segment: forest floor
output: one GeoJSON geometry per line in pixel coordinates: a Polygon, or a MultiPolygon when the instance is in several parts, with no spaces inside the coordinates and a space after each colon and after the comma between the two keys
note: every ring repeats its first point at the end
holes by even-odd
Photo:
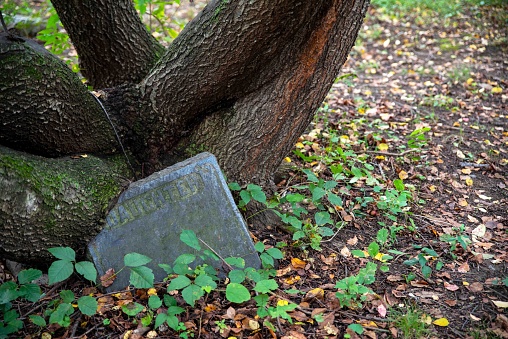
{"type": "MultiPolygon", "coordinates": [[[[279,260],[276,280],[280,288],[276,293],[299,306],[289,314],[292,322],[282,318],[272,319],[275,331],[259,324],[254,301],[239,305],[231,303],[220,293],[215,291],[198,301],[195,307],[186,306],[179,319],[185,324],[187,335],[197,338],[419,338],[508,338],[508,244],[508,43],[507,39],[508,5],[493,7],[472,7],[450,17],[443,17],[421,9],[405,15],[396,15],[382,8],[371,8],[357,42],[347,62],[312,124],[283,164],[277,182],[279,198],[289,194],[305,193],[301,186],[313,189],[313,178],[301,170],[311,170],[321,182],[337,183],[329,190],[342,200],[340,204],[310,199],[301,202],[310,220],[304,236],[296,242],[291,235],[267,224],[264,230],[252,229],[253,237],[271,247],[286,243],[283,259],[279,260]],[[335,285],[349,276],[357,277],[369,262],[378,265],[374,281],[350,281],[349,289],[335,285]],[[331,237],[313,215],[323,207],[333,220],[331,237]],[[370,293],[356,293],[358,285],[371,289],[370,293]],[[360,330],[351,324],[363,325],[360,330]],[[299,290],[295,295],[287,290],[299,290]],[[336,298],[339,290],[343,299],[336,298]]],[[[47,338],[147,338],[173,338],[179,335],[168,329],[155,332],[126,316],[113,304],[102,316],[76,318],[67,329],[54,324],[42,330],[30,324],[15,337],[38,338],[45,333],[47,338]]],[[[119,305],[128,300],[146,303],[146,292],[121,292],[107,300],[119,305]]],[[[72,278],[65,286],[79,294],[85,287],[82,281],[72,278]]],[[[45,297],[48,301],[58,291],[48,286],[45,297]]],[[[19,311],[34,310],[32,305],[18,304],[19,311]]],[[[187,8],[183,16],[193,11],[187,8]]]]}

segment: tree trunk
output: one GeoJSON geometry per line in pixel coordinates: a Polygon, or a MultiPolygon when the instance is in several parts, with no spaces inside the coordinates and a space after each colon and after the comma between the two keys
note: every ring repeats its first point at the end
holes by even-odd
{"type": "MultiPolygon", "coordinates": [[[[134,33],[122,32],[139,20],[133,18],[132,9],[124,0],[116,7],[108,0],[68,1],[52,0],[78,51],[92,82],[106,86],[124,84],[103,91],[101,99],[124,144],[137,162],[139,172],[144,176],[200,151],[208,151],[216,155],[229,180],[243,183],[254,182],[270,188],[273,173],[312,120],[314,114],[327,93],[352,47],[368,6],[368,0],[324,0],[320,1],[268,0],[249,1],[212,0],[203,11],[188,25],[149,72],[139,60],[154,60],[158,55],[158,47],[147,47],[151,40],[143,28],[134,33]],[[137,76],[128,79],[115,68],[108,73],[110,63],[128,63],[137,76]],[[106,36],[104,31],[93,27],[108,27],[109,23],[123,34],[106,36]],[[90,11],[83,15],[83,20],[69,21],[75,8],[90,11]],[[128,45],[132,39],[139,41],[133,50],[124,52],[115,46],[128,45]],[[91,15],[91,8],[98,13],[121,9],[122,15],[91,15]],[[93,48],[94,57],[84,59],[81,54],[93,48]],[[113,36],[116,40],[114,46],[103,43],[113,36]],[[90,46],[96,42],[102,47],[90,46]]],[[[11,229],[23,229],[25,222],[12,216],[0,215],[1,232],[9,219],[11,229]]],[[[100,227],[96,224],[104,215],[104,209],[96,209],[95,224],[89,223],[89,233],[94,235],[100,227]]],[[[103,136],[107,127],[97,124],[88,127],[89,134],[103,136]]],[[[2,245],[0,251],[9,256],[19,258],[18,253],[2,245]]],[[[117,146],[109,134],[104,146],[110,149],[117,146]]],[[[39,248],[44,248],[45,240],[39,239],[39,248]]],[[[4,183],[0,190],[13,188],[4,183]]],[[[97,110],[97,103],[91,103],[92,110],[97,110]]],[[[44,227],[44,222],[30,228],[44,227]]],[[[13,238],[22,239],[19,235],[12,233],[13,238]]],[[[78,215],[69,212],[69,219],[78,215]]],[[[81,201],[92,198],[83,196],[81,201]]],[[[4,174],[10,171],[4,166],[4,174]]],[[[19,208],[12,213],[20,213],[19,208]]]]}

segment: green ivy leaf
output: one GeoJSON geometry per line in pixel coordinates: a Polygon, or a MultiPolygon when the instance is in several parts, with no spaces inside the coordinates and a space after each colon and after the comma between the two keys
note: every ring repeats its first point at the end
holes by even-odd
{"type": "Polygon", "coordinates": [[[66,327],[70,325],[70,321],[69,317],[74,311],[74,310],[71,304],[67,303],[61,303],[57,308],[50,316],[49,321],[50,324],[56,323],[64,327],[66,327]]]}
{"type": "Polygon", "coordinates": [[[56,247],[52,248],[49,248],[48,251],[54,256],[58,259],[69,261],[75,261],[75,251],[72,249],[68,247],[56,247]]]}
{"type": "Polygon", "coordinates": [[[201,250],[201,247],[198,239],[194,231],[190,230],[183,230],[181,234],[180,235],[180,240],[184,243],[190,247],[199,251],[201,250]]]}
{"type": "Polygon", "coordinates": [[[278,285],[276,281],[272,279],[268,279],[266,280],[262,280],[257,283],[254,288],[254,290],[260,293],[267,293],[274,290],[278,289],[278,285]]]}
{"type": "Polygon", "coordinates": [[[172,279],[170,283],[167,288],[168,291],[179,290],[184,288],[191,284],[191,280],[185,276],[184,275],[180,275],[173,279],[172,279]]]}
{"type": "Polygon", "coordinates": [[[152,259],[144,255],[138,253],[132,252],[134,253],[129,253],[124,256],[124,262],[125,266],[132,267],[136,267],[144,265],[145,265],[153,260],[152,259]]]}
{"type": "Polygon", "coordinates": [[[226,290],[226,298],[231,302],[238,303],[238,304],[242,303],[251,299],[250,293],[248,289],[244,286],[238,283],[231,283],[227,285],[226,290]]]}
{"type": "Polygon", "coordinates": [[[361,250],[351,250],[351,254],[356,257],[360,258],[364,258],[366,257],[365,253],[361,250]]]}
{"type": "Polygon", "coordinates": [[[167,317],[166,322],[170,328],[176,331],[177,331],[179,326],[179,322],[177,317],[173,315],[171,315],[167,317]]]}
{"type": "Polygon", "coordinates": [[[192,254],[186,253],[184,253],[176,258],[174,262],[175,265],[178,264],[188,265],[195,261],[196,260],[196,256],[192,254]]]}
{"type": "Polygon", "coordinates": [[[265,246],[262,242],[258,242],[255,244],[255,248],[257,252],[261,253],[265,251],[265,246]]]}
{"type": "Polygon", "coordinates": [[[201,298],[204,294],[204,292],[202,288],[201,287],[194,284],[191,284],[182,290],[182,296],[185,301],[191,306],[194,306],[195,302],[201,298]]]}
{"type": "Polygon", "coordinates": [[[240,192],[240,196],[245,205],[249,203],[251,199],[251,195],[250,192],[243,190],[240,192]]]}
{"type": "Polygon", "coordinates": [[[399,179],[395,179],[393,182],[394,187],[398,190],[396,191],[402,192],[405,188],[405,184],[404,186],[403,180],[399,179]]]}
{"type": "Polygon", "coordinates": [[[347,327],[353,331],[358,334],[362,334],[364,330],[363,326],[359,324],[351,324],[347,327]]]}
{"type": "Polygon", "coordinates": [[[19,272],[18,276],[18,280],[19,284],[25,284],[30,283],[34,280],[39,279],[42,275],[42,271],[35,269],[27,269],[19,272]]]}
{"type": "Polygon", "coordinates": [[[53,284],[58,282],[63,281],[70,277],[74,270],[73,266],[71,261],[65,260],[58,260],[53,262],[49,268],[48,271],[49,284],[53,284]]]}
{"type": "Polygon", "coordinates": [[[88,296],[83,296],[79,298],[77,302],[79,310],[84,314],[90,316],[92,316],[96,314],[98,306],[98,302],[97,301],[94,297],[88,296]]]}
{"type": "Polygon", "coordinates": [[[148,288],[153,287],[154,281],[154,276],[153,271],[149,268],[145,266],[140,266],[138,267],[131,267],[130,279],[129,280],[132,285],[137,288],[148,288]]]}
{"type": "Polygon", "coordinates": [[[75,268],[77,272],[83,276],[86,279],[92,282],[95,282],[97,277],[97,272],[92,262],[86,261],[80,261],[75,264],[75,268]]]}

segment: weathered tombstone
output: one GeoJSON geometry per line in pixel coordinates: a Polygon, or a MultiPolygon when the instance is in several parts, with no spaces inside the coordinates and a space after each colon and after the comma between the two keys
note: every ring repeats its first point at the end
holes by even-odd
{"type": "MultiPolygon", "coordinates": [[[[235,204],[215,158],[211,153],[202,153],[194,157],[163,170],[133,184],[121,194],[115,207],[108,213],[103,231],[88,245],[88,250],[101,276],[111,267],[119,273],[113,284],[105,290],[109,291],[120,290],[129,285],[129,270],[118,271],[124,266],[123,259],[125,254],[135,252],[143,254],[153,259],[147,266],[153,269],[156,281],[162,280],[165,276],[164,271],[157,265],[161,263],[172,264],[174,259],[181,254],[194,252],[191,248],[180,241],[179,237],[182,230],[192,230],[215,251],[223,258],[232,256],[245,258],[246,266],[259,267],[260,261],[244,221],[235,204]]],[[[217,268],[221,264],[216,262],[217,268]]]]}

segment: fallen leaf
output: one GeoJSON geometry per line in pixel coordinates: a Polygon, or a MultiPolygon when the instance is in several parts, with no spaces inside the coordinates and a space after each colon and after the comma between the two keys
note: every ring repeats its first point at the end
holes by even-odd
{"type": "Polygon", "coordinates": [[[387,312],[386,308],[383,304],[379,304],[381,305],[378,305],[377,310],[380,316],[384,318],[385,317],[387,312]]]}
{"type": "Polygon", "coordinates": [[[471,178],[467,178],[465,181],[467,186],[472,186],[473,184],[473,180],[471,178]]]}
{"type": "Polygon", "coordinates": [[[462,151],[461,150],[457,150],[456,152],[456,156],[461,159],[465,159],[466,157],[462,151]]]}
{"type": "Polygon", "coordinates": [[[388,144],[384,143],[380,143],[379,145],[378,143],[378,149],[381,151],[385,151],[389,149],[389,148],[388,144]]]}
{"type": "Polygon", "coordinates": [[[447,318],[440,318],[433,321],[433,324],[438,326],[445,327],[449,325],[449,320],[448,322],[447,318]]]}
{"type": "Polygon", "coordinates": [[[508,302],[502,301],[492,300],[492,301],[496,307],[503,308],[507,308],[508,306],[508,302]]]}
{"type": "Polygon", "coordinates": [[[407,179],[408,177],[408,173],[406,171],[402,170],[398,173],[399,178],[402,180],[407,179]]]}
{"type": "Polygon", "coordinates": [[[320,288],[315,288],[311,290],[305,295],[304,301],[305,300],[309,300],[316,299],[323,300],[324,296],[324,290],[320,288]]]}
{"type": "Polygon", "coordinates": [[[460,205],[458,206],[465,207],[469,204],[468,203],[465,199],[459,199],[458,204],[460,205]]]}
{"type": "Polygon", "coordinates": [[[357,239],[356,234],[354,237],[347,240],[347,244],[351,246],[353,246],[357,244],[358,242],[358,237],[357,239]]]}
{"type": "Polygon", "coordinates": [[[457,302],[456,300],[445,300],[444,302],[449,306],[451,307],[456,306],[457,302]]]}
{"type": "Polygon", "coordinates": [[[285,157],[284,160],[285,162],[290,163],[291,161],[290,157],[285,157]]]}
{"type": "Polygon", "coordinates": [[[449,282],[444,282],[444,286],[447,290],[454,291],[458,290],[460,288],[457,285],[448,283],[449,282]]]}
{"type": "Polygon", "coordinates": [[[467,262],[466,262],[462,264],[457,268],[457,269],[458,272],[462,273],[466,273],[470,271],[470,268],[467,262]]]}
{"type": "Polygon", "coordinates": [[[296,269],[301,269],[305,268],[306,264],[306,262],[305,261],[298,258],[291,258],[291,262],[292,266],[296,269]]]}
{"type": "Polygon", "coordinates": [[[479,321],[482,319],[478,317],[477,317],[472,314],[469,314],[471,319],[474,321],[479,321]]]}
{"type": "Polygon", "coordinates": [[[495,88],[494,86],[491,90],[492,93],[495,94],[499,94],[503,92],[502,88],[497,86],[495,88]]]}
{"type": "Polygon", "coordinates": [[[479,292],[483,290],[483,284],[479,282],[473,282],[468,288],[471,292],[475,292],[473,293],[479,292]]]}

